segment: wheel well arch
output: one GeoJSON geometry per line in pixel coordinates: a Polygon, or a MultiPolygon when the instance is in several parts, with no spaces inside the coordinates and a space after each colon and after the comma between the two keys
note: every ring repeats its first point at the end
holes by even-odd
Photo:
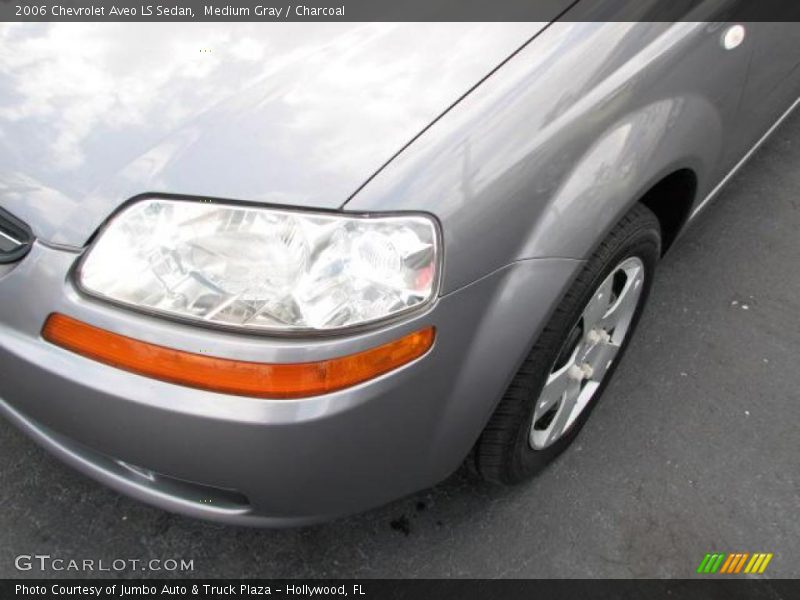
{"type": "Polygon", "coordinates": [[[693,170],[688,168],[681,168],[666,175],[653,185],[640,197],[639,202],[649,208],[657,217],[661,226],[662,238],[662,256],[670,248],[688,219],[696,196],[698,184],[697,176],[693,170]]]}

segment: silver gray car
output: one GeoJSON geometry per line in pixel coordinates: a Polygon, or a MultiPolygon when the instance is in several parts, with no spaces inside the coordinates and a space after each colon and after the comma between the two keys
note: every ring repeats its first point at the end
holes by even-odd
{"type": "Polygon", "coordinates": [[[528,479],[564,450],[585,424],[633,335],[663,253],[793,107],[800,92],[800,24],[740,23],[708,20],[687,22],[398,23],[164,24],[0,24],[0,409],[9,420],[65,462],[116,490],[171,511],[229,523],[275,526],[324,520],[372,507],[435,484],[467,462],[482,478],[508,484],[528,479]]]}

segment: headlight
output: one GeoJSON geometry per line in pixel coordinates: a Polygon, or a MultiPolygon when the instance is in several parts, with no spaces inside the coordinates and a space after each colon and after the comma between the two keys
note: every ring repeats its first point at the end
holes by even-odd
{"type": "Polygon", "coordinates": [[[438,235],[433,219],[423,215],[391,216],[329,214],[219,203],[150,199],[134,203],[115,216],[98,237],[80,266],[78,279],[86,293],[144,310],[206,323],[249,329],[278,331],[333,330],[382,320],[419,308],[434,299],[438,274],[438,235]]]}

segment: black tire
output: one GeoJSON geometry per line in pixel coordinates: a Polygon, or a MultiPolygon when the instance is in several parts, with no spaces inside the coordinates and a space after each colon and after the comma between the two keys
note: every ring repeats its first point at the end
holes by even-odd
{"type": "Polygon", "coordinates": [[[504,484],[513,484],[530,478],[558,456],[575,438],[585,423],[618,365],[633,334],[649,294],[661,248],[661,235],[659,221],[647,207],[638,203],[619,222],[595,251],[577,277],[554,313],[511,383],[474,447],[468,460],[479,476],[486,480],[504,484]],[[593,293],[615,267],[628,257],[637,257],[643,262],[645,270],[643,289],[626,337],[612,365],[589,403],[567,432],[550,446],[542,449],[533,449],[528,442],[535,402],[542,390],[546,379],[593,293]]]}

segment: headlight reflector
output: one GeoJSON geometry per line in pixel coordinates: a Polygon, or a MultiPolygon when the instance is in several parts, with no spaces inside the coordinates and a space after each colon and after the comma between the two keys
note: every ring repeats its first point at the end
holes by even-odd
{"type": "Polygon", "coordinates": [[[367,216],[287,210],[245,205],[148,198],[130,205],[113,218],[94,243],[79,269],[79,284],[87,293],[140,309],[217,325],[271,331],[335,330],[382,320],[420,307],[433,299],[438,275],[438,239],[434,219],[423,215],[393,216],[367,216]]]}

